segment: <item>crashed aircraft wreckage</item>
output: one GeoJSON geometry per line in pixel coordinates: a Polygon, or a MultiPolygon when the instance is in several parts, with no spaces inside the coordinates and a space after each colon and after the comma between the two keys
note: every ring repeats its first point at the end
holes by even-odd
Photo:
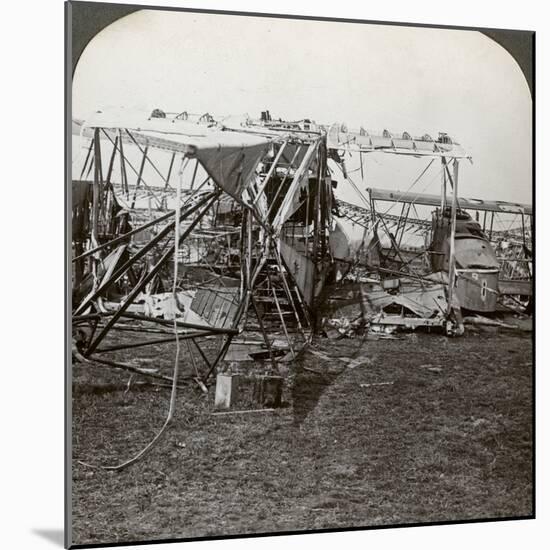
{"type": "Polygon", "coordinates": [[[97,355],[119,349],[174,341],[173,335],[128,345],[104,345],[112,330],[129,329],[128,323],[152,324],[162,328],[177,324],[179,340],[188,340],[207,367],[196,372],[196,378],[204,384],[222,360],[235,336],[242,334],[250,316],[254,316],[273,364],[277,351],[269,340],[265,323],[275,317],[287,337],[285,348],[291,359],[311,339],[317,300],[331,265],[328,242],[332,219],[332,187],[327,168],[326,136],[320,131],[309,132],[294,128],[247,127],[236,131],[213,123],[208,117],[195,123],[183,118],[112,116],[98,112],[93,119],[73,125],[76,133],[92,138],[80,180],[73,181],[73,323],[78,356],[106,362],[97,355]],[[175,208],[135,227],[134,215],[141,190],[163,207],[161,195],[175,191],[169,183],[177,179],[175,208]],[[164,189],[154,189],[143,182],[143,170],[153,148],[170,153],[171,159],[164,189]],[[176,292],[157,292],[166,286],[166,269],[175,254],[182,264],[182,278],[176,283],[176,292]],[[143,154],[139,170],[129,163],[125,150],[132,145],[143,154]],[[212,337],[220,339],[215,356],[208,358],[201,344],[212,337]],[[122,182],[118,189],[113,183],[113,167],[118,156],[122,182]],[[104,173],[102,147],[110,146],[108,168],[104,173]],[[129,168],[138,175],[133,189],[128,183],[129,168]],[[173,165],[179,166],[177,178],[173,178],[173,165]],[[93,181],[84,177],[93,169],[93,181]],[[185,179],[190,185],[183,189],[185,179]]]}
{"type": "MultiPolygon", "coordinates": [[[[318,313],[326,285],[341,269],[363,267],[367,273],[363,296],[374,312],[376,324],[441,327],[449,334],[462,334],[461,307],[490,312],[501,284],[498,274],[503,272],[491,240],[466,213],[467,207],[458,196],[458,162],[469,157],[448,135],[413,137],[408,134],[351,132],[341,125],[320,126],[307,119],[299,122],[274,121],[266,111],[259,120],[217,121],[208,114],[197,117],[184,113],[170,115],[157,109],[149,115],[99,112],[87,121],[73,121],[73,135],[90,140],[80,177],[72,180],[73,308],[73,353],[78,360],[91,360],[129,370],[133,367],[103,358],[105,353],[184,340],[195,369],[191,377],[204,388],[225,358],[236,357],[251,328],[260,335],[253,357],[268,360],[276,373],[279,360],[293,360],[324,322],[318,313]],[[336,201],[329,162],[334,162],[353,186],[344,162],[344,153],[378,152],[441,160],[443,170],[442,195],[432,222],[376,213],[374,201],[385,197],[372,191],[368,200],[357,188],[366,208],[336,201]],[[430,268],[424,273],[415,272],[400,245],[404,232],[430,230],[430,268]],[[349,218],[364,228],[361,242],[353,252],[339,221],[349,218]],[[118,330],[157,336],[131,343],[109,343],[110,336],[118,330]],[[152,168],[161,185],[146,184],[145,167],[152,168]],[[166,156],[166,172],[154,158],[157,152],[166,156]],[[273,339],[273,325],[285,336],[273,339]],[[447,182],[452,188],[452,197],[447,198],[447,182]]],[[[403,206],[414,203],[399,193],[403,206]]]]}

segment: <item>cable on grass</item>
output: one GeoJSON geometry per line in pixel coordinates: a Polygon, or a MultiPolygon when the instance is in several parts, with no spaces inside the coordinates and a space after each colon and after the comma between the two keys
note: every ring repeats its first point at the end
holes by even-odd
{"type": "MultiPolygon", "coordinates": [[[[119,471],[139,461],[145,454],[149,452],[164,433],[174,417],[176,407],[177,387],[177,383],[179,372],[180,342],[176,315],[174,315],[174,330],[176,345],[176,349],[169,410],[164,423],[152,440],[140,451],[134,456],[128,460],[120,464],[113,466],[95,466],[81,461],[77,461],[84,466],[110,471],[119,471]]],[[[181,191],[184,168],[188,159],[184,159],[180,168],[175,213],[174,260],[173,287],[172,290],[176,308],[178,308],[177,291],[178,261],[180,226],[178,222],[180,216],[181,204],[181,191]]]]}

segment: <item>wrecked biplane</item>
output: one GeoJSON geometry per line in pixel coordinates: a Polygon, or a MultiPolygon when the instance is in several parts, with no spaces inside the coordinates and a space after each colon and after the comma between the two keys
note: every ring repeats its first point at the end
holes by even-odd
{"type": "MultiPolygon", "coordinates": [[[[444,284],[446,291],[446,316],[454,310],[457,323],[461,324],[461,310],[486,313],[497,311],[497,300],[519,300],[528,312],[532,290],[531,241],[532,209],[527,205],[498,201],[459,198],[458,193],[458,161],[471,158],[446,134],[440,134],[436,141],[427,135],[416,139],[407,134],[393,135],[386,131],[379,137],[364,131],[353,133],[339,127],[331,127],[329,134],[333,141],[358,154],[378,151],[386,153],[419,157],[431,157],[429,164],[406,192],[368,188],[368,198],[363,198],[366,208],[340,201],[338,207],[342,217],[365,228],[364,238],[370,241],[363,248],[363,262],[370,272],[376,272],[382,283],[392,295],[382,295],[390,310],[406,293],[404,283],[414,286],[411,291],[417,304],[425,302],[426,298],[434,305],[436,301],[426,296],[426,287],[435,284],[444,284]],[[428,195],[410,191],[438,156],[441,160],[441,195],[428,195]],[[402,206],[400,215],[389,213],[391,208],[381,212],[377,207],[377,202],[398,203],[402,206]],[[416,206],[436,207],[431,220],[419,216],[416,206]],[[452,197],[447,196],[447,185],[452,187],[452,197]],[[475,221],[468,213],[475,213],[475,221]],[[503,220],[506,215],[512,219],[503,220]]],[[[409,305],[409,316],[401,314],[402,320],[393,315],[391,322],[413,326],[432,326],[436,318],[442,320],[445,316],[433,312],[427,316],[409,305]]],[[[351,180],[342,162],[343,177],[351,180]]]]}
{"type": "MultiPolygon", "coordinates": [[[[528,300],[532,293],[532,250],[531,237],[532,209],[530,205],[498,201],[490,201],[457,197],[455,231],[456,290],[462,308],[475,312],[488,313],[497,311],[498,302],[506,298],[528,300]]],[[[396,202],[403,205],[401,216],[397,218],[399,240],[397,244],[403,243],[403,233],[414,234],[420,237],[416,243],[416,255],[424,259],[417,272],[424,275],[432,273],[447,273],[449,264],[452,210],[449,205],[453,199],[447,197],[407,192],[392,191],[370,188],[368,192],[375,212],[377,212],[376,202],[396,202]],[[412,205],[434,207],[431,224],[428,220],[408,216],[412,205]]]]}
{"type": "MultiPolygon", "coordinates": [[[[73,121],[73,134],[89,141],[79,178],[73,180],[73,322],[76,357],[115,365],[101,354],[185,340],[195,369],[187,375],[205,385],[224,358],[268,358],[274,371],[278,370],[276,358],[295,358],[319,324],[317,315],[325,284],[342,265],[359,265],[361,259],[377,283],[364,294],[378,313],[377,323],[443,327],[451,334],[462,333],[460,309],[492,310],[497,286],[502,293],[504,268],[489,241],[498,234],[491,229],[488,239],[475,221],[465,217],[469,206],[458,198],[458,165],[470,156],[448,135],[412,137],[408,134],[350,132],[343,125],[322,126],[308,119],[292,122],[272,119],[267,110],[258,120],[227,118],[218,123],[210,114],[167,113],[157,109],[149,115],[119,112],[96,112],[88,121],[73,121]],[[371,189],[367,200],[346,171],[344,153],[378,152],[442,160],[442,194],[433,205],[440,207],[432,222],[408,217],[413,201],[403,193],[392,194],[371,189]],[[330,164],[335,163],[365,203],[365,208],[335,200],[330,164]],[[354,253],[339,220],[350,219],[365,228],[354,253]],[[377,213],[375,200],[394,200],[394,195],[404,204],[401,217],[377,213]],[[420,251],[403,247],[404,235],[412,230],[425,241],[429,232],[431,241],[420,251]],[[128,330],[158,336],[127,344],[111,336],[128,330]],[[238,348],[251,331],[256,333],[255,348],[238,348]],[[428,254],[424,273],[415,268],[428,254]],[[453,197],[446,197],[447,182],[453,187],[453,197]],[[169,270],[175,258],[175,276],[169,270]],[[154,176],[156,184],[145,182],[154,176]]],[[[477,203],[477,210],[495,213],[488,207],[477,203]]],[[[511,258],[516,273],[522,260],[511,258]]]]}
{"type": "Polygon", "coordinates": [[[232,127],[216,123],[209,114],[194,120],[186,112],[171,116],[157,109],[150,115],[97,112],[89,121],[73,121],[73,134],[90,141],[79,179],[73,180],[73,325],[77,357],[112,363],[97,356],[119,350],[186,340],[190,354],[205,365],[190,375],[204,385],[239,335],[250,322],[261,334],[261,346],[277,369],[273,357],[283,350],[292,359],[311,337],[317,301],[331,265],[328,240],[332,222],[332,187],[327,165],[326,134],[315,129],[250,121],[232,127]],[[109,337],[118,331],[135,330],[145,333],[165,332],[174,324],[179,332],[128,344],[109,343],[109,337]],[[287,344],[275,348],[267,333],[274,319],[287,344]],[[154,157],[155,150],[169,156],[168,170],[163,174],[154,157]],[[152,168],[163,186],[146,184],[146,167],[152,168]],[[178,266],[176,281],[171,281],[169,269],[175,255],[178,266]],[[129,150],[137,151],[139,167],[131,162],[129,150]],[[130,184],[129,171],[135,172],[135,183],[130,184]],[[215,346],[203,346],[213,339],[219,340],[215,346]],[[209,357],[205,347],[216,351],[209,357]],[[115,184],[116,165],[120,176],[115,184]]]}
{"type": "Polygon", "coordinates": [[[455,249],[458,176],[459,162],[464,159],[471,160],[469,154],[446,133],[440,133],[435,141],[428,133],[416,138],[407,132],[396,134],[385,130],[380,134],[371,133],[361,128],[359,132],[349,131],[345,125],[333,124],[327,131],[329,147],[335,153],[332,157],[341,170],[343,176],[354,188],[365,204],[366,208],[340,202],[338,206],[342,217],[362,226],[365,230],[361,249],[351,263],[356,266],[361,264],[368,274],[375,275],[375,279],[370,278],[369,285],[376,284],[367,293],[367,298],[374,298],[366,305],[378,314],[372,319],[372,324],[378,326],[383,325],[389,328],[402,327],[415,328],[419,326],[430,327],[444,327],[449,335],[461,335],[463,331],[461,308],[456,291],[456,254],[455,249]],[[440,159],[445,174],[453,188],[449,242],[448,269],[445,280],[428,282],[411,267],[416,259],[415,253],[408,259],[400,245],[405,227],[400,217],[377,215],[372,198],[367,199],[351,178],[342,155],[338,151],[359,154],[361,174],[364,178],[362,155],[376,152],[388,154],[430,159],[428,164],[416,182],[436,159],[440,159]],[[389,240],[392,254],[382,254],[379,228],[389,240]],[[388,227],[389,221],[398,223],[393,232],[388,227]],[[451,163],[453,168],[453,175],[448,171],[451,163]]]}

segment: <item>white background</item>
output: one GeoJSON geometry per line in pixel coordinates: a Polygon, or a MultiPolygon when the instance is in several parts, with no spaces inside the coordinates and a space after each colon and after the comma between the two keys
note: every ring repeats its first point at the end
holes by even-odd
{"type": "MultiPolygon", "coordinates": [[[[63,0],[27,0],[3,5],[0,36],[2,81],[0,129],[3,195],[0,208],[1,252],[0,318],[2,322],[0,396],[2,439],[0,450],[0,485],[1,519],[0,544],[2,548],[59,548],[63,519],[63,440],[64,298],[63,89],[63,0]]],[[[198,1],[192,2],[161,0],[161,5],[271,12],[332,17],[537,30],[537,243],[537,332],[537,520],[266,538],[171,545],[166,548],[248,549],[289,547],[418,548],[542,548],[550,519],[548,430],[548,376],[545,311],[550,305],[545,285],[550,267],[544,253],[546,239],[550,237],[544,209],[548,204],[550,175],[544,153],[548,148],[548,117],[550,37],[545,3],[528,0],[511,4],[470,0],[458,2],[394,0],[370,5],[349,0],[307,2],[303,0],[255,1],[198,1]]]]}

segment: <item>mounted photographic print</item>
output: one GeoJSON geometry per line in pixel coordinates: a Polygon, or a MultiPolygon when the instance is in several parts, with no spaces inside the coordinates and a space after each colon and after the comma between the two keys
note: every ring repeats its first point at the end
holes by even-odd
{"type": "Polygon", "coordinates": [[[68,300],[66,545],[74,547],[403,526],[534,517],[533,388],[533,83],[534,33],[211,11],[69,1],[66,5],[67,51],[67,272],[68,300]]]}

